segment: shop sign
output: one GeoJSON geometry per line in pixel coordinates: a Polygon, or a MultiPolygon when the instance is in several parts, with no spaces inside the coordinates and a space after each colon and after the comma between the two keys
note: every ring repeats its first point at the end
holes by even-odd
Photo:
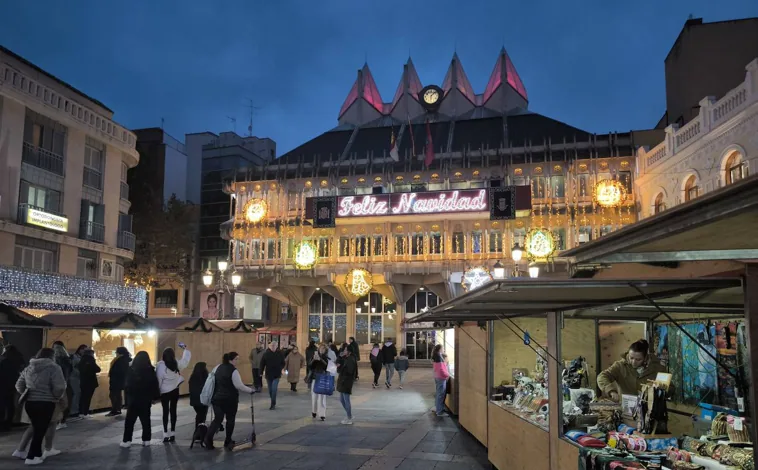
{"type": "Polygon", "coordinates": [[[337,217],[353,217],[424,214],[470,212],[479,212],[488,211],[487,189],[463,190],[428,192],[395,193],[358,196],[347,196],[339,197],[337,201],[337,217]]]}
{"type": "Polygon", "coordinates": [[[59,216],[52,214],[28,207],[26,210],[26,223],[56,231],[64,232],[68,232],[68,219],[65,217],[59,216]]]}

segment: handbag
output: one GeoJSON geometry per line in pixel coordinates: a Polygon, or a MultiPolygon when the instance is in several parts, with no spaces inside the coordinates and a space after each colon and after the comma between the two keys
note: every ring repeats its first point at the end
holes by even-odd
{"type": "Polygon", "coordinates": [[[338,371],[337,366],[335,362],[330,360],[328,363],[326,370],[329,374],[333,376],[337,375],[338,371]]]}
{"type": "Polygon", "coordinates": [[[210,406],[215,389],[215,375],[213,371],[211,371],[208,376],[205,382],[199,398],[201,403],[205,406],[210,406]]]}
{"type": "Polygon", "coordinates": [[[313,372],[312,370],[308,370],[307,372],[304,380],[306,384],[311,384],[311,383],[313,380],[313,372]]]}
{"type": "Polygon", "coordinates": [[[315,376],[312,387],[314,393],[319,395],[323,395],[332,396],[334,389],[334,377],[330,374],[319,374],[315,376]]]}

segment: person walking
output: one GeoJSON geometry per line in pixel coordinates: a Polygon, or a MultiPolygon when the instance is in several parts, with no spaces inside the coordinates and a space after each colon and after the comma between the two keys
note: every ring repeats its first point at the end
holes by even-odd
{"type": "Polygon", "coordinates": [[[399,389],[403,389],[404,379],[407,371],[409,367],[409,360],[406,349],[402,349],[400,353],[395,362],[395,368],[398,373],[399,377],[399,389]]]}
{"type": "Polygon", "coordinates": [[[270,398],[271,402],[269,410],[275,410],[276,406],[278,386],[285,364],[285,360],[283,354],[278,348],[278,342],[271,342],[267,351],[264,354],[261,360],[261,372],[266,378],[270,398]]]}
{"type": "Polygon", "coordinates": [[[378,343],[374,343],[373,347],[370,353],[370,363],[372,370],[374,374],[374,379],[372,384],[373,388],[378,388],[378,383],[379,377],[381,373],[383,365],[382,362],[382,352],[380,348],[378,343]]]}
{"type": "Polygon", "coordinates": [[[205,383],[209,374],[207,368],[207,364],[204,362],[197,362],[189,380],[190,405],[192,406],[196,413],[195,422],[195,428],[206,421],[208,409],[208,406],[202,404],[200,397],[205,383]]]}
{"type": "Polygon", "coordinates": [[[340,394],[340,401],[347,415],[346,419],[342,420],[340,424],[349,425],[353,424],[352,417],[352,413],[350,397],[355,379],[355,375],[357,367],[357,362],[352,353],[350,348],[346,348],[341,357],[339,363],[338,376],[336,389],[340,394]]]}
{"type": "Polygon", "coordinates": [[[291,390],[293,392],[297,392],[297,387],[300,377],[300,372],[305,363],[305,359],[299,352],[299,350],[295,345],[285,359],[285,369],[287,373],[287,380],[290,384],[291,390]]]}
{"type": "MultiPolygon", "coordinates": [[[[306,348],[305,352],[306,370],[306,377],[308,377],[311,372],[311,363],[315,354],[318,349],[315,344],[315,341],[311,340],[306,348]]],[[[307,386],[308,390],[311,390],[311,382],[307,382],[307,386]]]]}
{"type": "Polygon", "coordinates": [[[327,395],[316,394],[312,385],[313,381],[317,380],[318,375],[327,374],[327,367],[329,363],[328,353],[329,351],[327,346],[323,343],[318,346],[317,350],[313,355],[310,365],[312,378],[309,387],[311,391],[312,417],[314,419],[318,416],[321,421],[325,421],[327,399],[327,395]]]}
{"type": "Polygon", "coordinates": [[[67,384],[66,395],[67,406],[63,413],[62,417],[58,419],[59,423],[56,429],[64,429],[67,427],[66,420],[69,416],[73,395],[73,391],[70,380],[73,370],[71,358],[62,341],[56,341],[53,343],[54,357],[55,362],[60,366],[67,384]]]}
{"type": "MultiPolygon", "coordinates": [[[[356,360],[357,363],[359,363],[361,359],[360,358],[360,349],[358,344],[354,337],[349,337],[348,341],[348,345],[351,349],[351,351],[356,360]]],[[[356,376],[355,378],[357,382],[359,379],[359,367],[356,367],[356,376]]]]}
{"type": "Polygon", "coordinates": [[[86,418],[91,417],[90,412],[90,407],[92,398],[96,389],[99,385],[97,375],[101,372],[101,368],[97,364],[94,355],[94,350],[87,348],[84,351],[82,356],[77,365],[76,369],[78,370],[80,383],[80,400],[79,409],[80,415],[86,418]]]}
{"type": "Polygon", "coordinates": [[[395,346],[392,341],[389,337],[382,348],[382,361],[385,368],[386,378],[385,385],[388,389],[391,388],[391,382],[394,374],[395,366],[395,359],[397,356],[397,350],[395,346]]]}
{"type": "Polygon", "coordinates": [[[117,347],[115,356],[110,365],[109,376],[109,383],[110,399],[112,406],[112,410],[105,416],[114,416],[121,415],[123,406],[122,395],[126,386],[127,378],[131,356],[128,350],[124,347],[117,347]]]}
{"type": "Polygon", "coordinates": [[[447,389],[447,381],[450,375],[448,371],[445,355],[442,351],[442,344],[438,344],[434,346],[432,354],[433,368],[433,372],[435,383],[435,411],[437,416],[440,417],[446,416],[445,409],[445,401],[447,389]]]}
{"type": "Polygon", "coordinates": [[[81,387],[80,372],[78,366],[85,350],[88,348],[87,345],[82,344],[77,349],[74,354],[70,355],[72,372],[69,378],[69,386],[72,392],[71,396],[70,411],[70,418],[78,418],[80,415],[81,387]]]}
{"type": "Polygon", "coordinates": [[[24,407],[31,422],[33,435],[25,461],[26,465],[37,465],[43,462],[42,443],[55,411],[56,403],[65,397],[67,384],[62,370],[54,361],[55,352],[50,348],[42,348],[21,373],[16,383],[16,389],[25,402],[24,407]]]}
{"type": "MultiPolygon", "coordinates": [[[[44,447],[42,455],[42,460],[61,454],[60,450],[54,448],[54,440],[58,421],[62,418],[63,413],[67,406],[65,392],[61,399],[55,403],[55,410],[45,433],[44,440],[44,447]]],[[[23,435],[16,450],[11,455],[24,460],[28,452],[30,443],[33,437],[33,426],[28,426],[23,435]]],[[[21,421],[27,423],[32,423],[26,411],[22,410],[21,421]]]]}
{"type": "Polygon", "coordinates": [[[149,355],[146,351],[141,351],[136,354],[131,366],[127,372],[126,388],[127,398],[127,409],[123,437],[120,447],[128,449],[131,445],[135,423],[139,419],[142,429],[142,446],[150,446],[152,442],[151,425],[151,407],[154,401],[160,397],[159,383],[155,369],[152,365],[149,355]]]}
{"type": "Polygon", "coordinates": [[[179,395],[179,386],[185,381],[180,372],[188,366],[191,358],[191,353],[181,341],[178,346],[183,350],[182,358],[177,362],[174,349],[169,347],[164,350],[161,361],[157,364],[156,373],[159,384],[161,402],[163,414],[163,443],[175,442],[175,430],[177,418],[177,406],[179,395]],[[169,415],[170,415],[171,425],[170,431],[168,428],[169,415]]]}
{"type": "Polygon", "coordinates": [[[9,431],[12,427],[16,410],[16,390],[15,385],[24,367],[24,359],[17,347],[11,344],[6,346],[0,359],[0,431],[9,431]]]}
{"type": "Polygon", "coordinates": [[[223,355],[222,363],[214,368],[215,384],[213,396],[211,401],[214,413],[214,418],[206,434],[204,445],[207,450],[214,450],[213,437],[220,427],[222,422],[226,417],[226,436],[223,447],[231,451],[235,444],[232,439],[239,402],[239,392],[254,394],[254,390],[244,385],[237,367],[239,356],[235,351],[223,355]]]}
{"type": "Polygon", "coordinates": [[[251,363],[253,380],[253,387],[256,392],[261,392],[262,388],[261,360],[266,350],[262,343],[258,342],[256,345],[256,347],[251,350],[249,357],[251,363]]]}

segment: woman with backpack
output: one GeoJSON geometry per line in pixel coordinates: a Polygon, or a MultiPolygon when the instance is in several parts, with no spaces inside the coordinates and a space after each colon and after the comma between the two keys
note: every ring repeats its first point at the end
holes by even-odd
{"type": "Polygon", "coordinates": [[[214,413],[214,418],[205,437],[204,445],[207,450],[214,450],[213,437],[220,427],[222,422],[226,417],[226,438],[224,442],[224,447],[231,451],[235,444],[232,438],[238,408],[240,392],[253,394],[254,390],[244,385],[237,367],[239,356],[237,352],[230,352],[223,355],[222,363],[213,369],[215,384],[211,401],[214,413]]]}
{"type": "Polygon", "coordinates": [[[135,423],[138,418],[142,427],[142,446],[151,446],[151,408],[153,401],[160,396],[160,391],[157,377],[149,356],[147,352],[141,350],[136,355],[127,373],[126,385],[127,399],[127,412],[123,437],[120,447],[125,448],[130,448],[135,423]]]}
{"type": "Polygon", "coordinates": [[[191,358],[191,353],[183,343],[179,343],[179,347],[183,350],[182,358],[177,361],[173,348],[166,348],[163,353],[162,360],[157,365],[156,372],[159,384],[161,395],[160,394],[163,413],[163,443],[175,442],[175,430],[177,418],[177,406],[179,395],[179,386],[184,380],[180,373],[180,371],[187,367],[191,358]],[[171,420],[171,428],[169,432],[168,428],[169,413],[171,420]]]}

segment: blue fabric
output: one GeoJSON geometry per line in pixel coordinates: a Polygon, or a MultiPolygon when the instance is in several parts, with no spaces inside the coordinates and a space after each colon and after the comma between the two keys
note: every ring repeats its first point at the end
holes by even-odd
{"type": "Polygon", "coordinates": [[[315,376],[312,386],[315,394],[331,396],[334,391],[334,377],[330,374],[326,373],[322,373],[315,376]]]}
{"type": "Polygon", "coordinates": [[[580,431],[574,430],[565,433],[565,437],[575,442],[581,437],[582,437],[588,434],[585,433],[580,431]]]}
{"type": "Polygon", "coordinates": [[[447,379],[439,379],[435,378],[435,386],[436,390],[435,395],[435,401],[436,413],[439,414],[443,413],[445,410],[445,405],[444,405],[446,394],[446,387],[447,379]]]}
{"type": "Polygon", "coordinates": [[[647,451],[659,451],[664,450],[670,447],[678,448],[678,443],[676,438],[656,438],[652,439],[646,439],[647,447],[647,451]]]}
{"type": "Polygon", "coordinates": [[[347,414],[347,418],[352,421],[352,414],[351,407],[350,394],[344,393],[340,393],[340,401],[347,414]]]}
{"type": "Polygon", "coordinates": [[[276,405],[278,386],[280,379],[277,378],[272,380],[267,378],[267,382],[269,390],[269,394],[272,406],[276,405]]]}

